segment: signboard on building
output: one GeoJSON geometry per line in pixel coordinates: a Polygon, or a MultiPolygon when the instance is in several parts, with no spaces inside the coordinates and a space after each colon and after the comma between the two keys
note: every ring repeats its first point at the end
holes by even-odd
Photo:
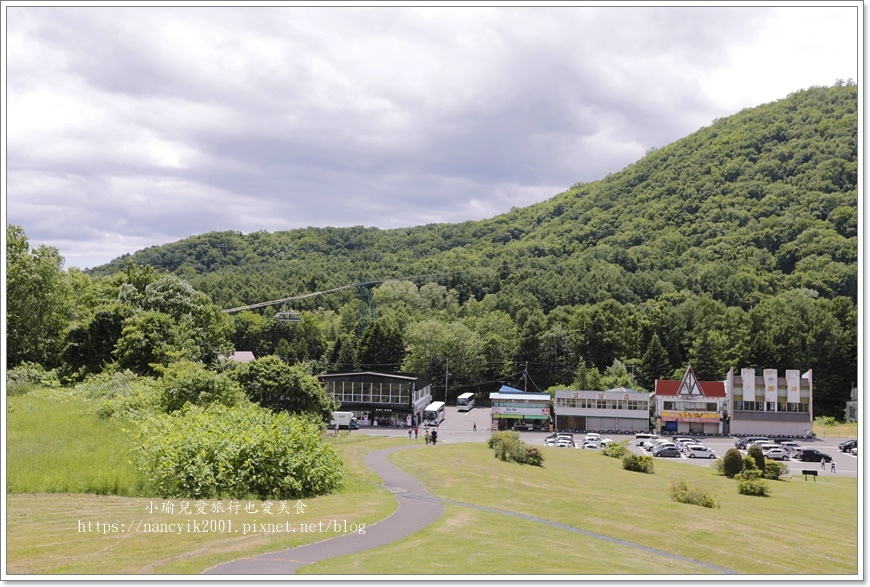
{"type": "Polygon", "coordinates": [[[539,408],[524,408],[500,406],[492,406],[492,414],[511,415],[520,415],[524,416],[526,415],[549,416],[550,412],[549,407],[539,408]]]}
{"type": "Polygon", "coordinates": [[[712,422],[719,421],[720,417],[719,413],[699,412],[672,412],[666,411],[661,413],[661,420],[666,421],[695,422],[712,422]]]}

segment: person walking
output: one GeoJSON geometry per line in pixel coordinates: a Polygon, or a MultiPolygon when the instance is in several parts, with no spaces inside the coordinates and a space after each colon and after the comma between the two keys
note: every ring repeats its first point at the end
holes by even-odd
{"type": "Polygon", "coordinates": [[[830,471],[833,473],[837,472],[836,471],[836,463],[832,460],[831,459],[830,467],[830,471]]]}
{"type": "Polygon", "coordinates": [[[418,427],[415,427],[414,430],[414,438],[417,439],[418,439],[418,434],[419,430],[418,427]]]}
{"type": "Polygon", "coordinates": [[[822,457],[820,461],[820,464],[821,470],[825,470],[825,462],[826,462],[824,457],[822,457]]]}
{"type": "Polygon", "coordinates": [[[432,432],[431,437],[431,441],[433,445],[437,444],[437,430],[433,431],[432,432]]]}
{"type": "Polygon", "coordinates": [[[473,431],[477,432],[476,431],[476,423],[477,422],[473,423],[473,431]]]}
{"type": "Polygon", "coordinates": [[[428,445],[430,441],[430,434],[428,430],[428,429],[424,431],[424,439],[426,444],[428,445]]]}
{"type": "Polygon", "coordinates": [[[410,440],[412,438],[412,434],[413,430],[409,428],[408,431],[408,439],[410,440]]]}

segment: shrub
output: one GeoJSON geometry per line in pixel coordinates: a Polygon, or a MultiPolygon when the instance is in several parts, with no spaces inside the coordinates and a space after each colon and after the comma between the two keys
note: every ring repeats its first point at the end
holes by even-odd
{"type": "Polygon", "coordinates": [[[158,380],[161,408],[167,413],[181,409],[188,402],[195,405],[203,406],[213,403],[218,403],[228,406],[237,405],[246,398],[240,385],[228,376],[211,372],[201,364],[183,360],[172,364],[164,369],[162,377],[158,380]]]}
{"type": "Polygon", "coordinates": [[[754,469],[752,470],[746,470],[734,477],[738,480],[738,493],[745,495],[756,496],[766,496],[770,493],[768,484],[761,478],[762,470],[754,469]]]}
{"type": "Polygon", "coordinates": [[[764,479],[777,480],[782,476],[790,473],[789,467],[785,463],[776,461],[769,459],[765,459],[765,466],[763,475],[764,479]]]}
{"type": "Polygon", "coordinates": [[[525,449],[526,453],[526,457],[525,462],[530,465],[537,466],[543,466],[544,457],[543,453],[538,447],[532,446],[526,446],[525,449]]]}
{"type": "Polygon", "coordinates": [[[138,430],[133,462],[148,480],[150,490],[163,497],[211,498],[216,497],[285,499],[307,497],[328,493],[338,488],[343,478],[342,462],[322,437],[322,421],[316,416],[275,413],[255,405],[227,406],[212,404],[206,407],[188,405],[175,413],[156,415],[141,423],[138,430]]]}
{"type": "Polygon", "coordinates": [[[717,475],[725,476],[724,465],[724,459],[719,459],[715,459],[710,465],[714,470],[717,475]]]}
{"type": "Polygon", "coordinates": [[[755,463],[755,467],[763,471],[765,467],[765,458],[762,449],[756,445],[751,445],[747,451],[747,456],[753,458],[755,463]]]}
{"type": "Polygon", "coordinates": [[[491,434],[487,441],[487,446],[494,449],[494,456],[503,461],[511,461],[523,464],[529,464],[537,466],[542,466],[544,458],[542,451],[539,448],[525,445],[521,440],[518,432],[508,431],[496,431],[491,434]]]}
{"type": "Polygon", "coordinates": [[[160,392],[154,379],[147,377],[141,377],[129,371],[119,371],[117,372],[105,372],[87,377],[84,381],[75,386],[75,390],[90,398],[103,400],[96,412],[98,416],[104,419],[116,418],[142,419],[160,412],[160,392]]]}
{"type": "Polygon", "coordinates": [[[622,461],[624,469],[631,471],[643,472],[652,474],[654,471],[653,458],[649,456],[638,455],[631,453],[624,456],[622,461]]]}
{"type": "Polygon", "coordinates": [[[751,456],[748,455],[742,458],[743,471],[758,470],[762,470],[757,467],[757,461],[751,456]]]}
{"type": "Polygon", "coordinates": [[[737,448],[729,448],[726,452],[723,458],[723,472],[726,477],[732,478],[741,472],[744,466],[742,453],[737,448]]]}
{"type": "Polygon", "coordinates": [[[700,486],[691,487],[684,481],[680,480],[672,484],[669,490],[670,495],[673,500],[682,503],[690,504],[710,508],[720,508],[720,504],[718,498],[709,490],[700,486]]]}
{"type": "Polygon", "coordinates": [[[55,388],[60,387],[60,382],[55,370],[46,371],[40,364],[31,362],[24,362],[6,372],[7,394],[11,396],[18,395],[24,395],[36,388],[42,387],[55,388]]]}
{"type": "Polygon", "coordinates": [[[623,458],[629,451],[628,447],[629,441],[626,440],[614,443],[607,446],[601,451],[603,455],[614,458],[623,458]]]}

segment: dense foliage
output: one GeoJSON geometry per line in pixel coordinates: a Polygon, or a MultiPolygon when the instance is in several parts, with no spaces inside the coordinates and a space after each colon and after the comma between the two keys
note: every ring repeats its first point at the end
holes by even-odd
{"type": "Polygon", "coordinates": [[[339,486],[343,477],[341,462],[330,446],[322,442],[322,423],[316,418],[275,413],[253,405],[227,407],[220,404],[212,404],[205,408],[189,405],[173,414],[154,416],[140,424],[135,455],[136,466],[145,472],[152,491],[164,497],[210,498],[215,497],[282,499],[306,497],[331,492],[339,486]]]}
{"type": "Polygon", "coordinates": [[[669,489],[669,494],[672,500],[682,503],[701,506],[713,509],[717,509],[721,507],[718,498],[713,492],[706,488],[698,485],[691,486],[684,481],[680,480],[672,483],[669,489]]]}
{"type": "Polygon", "coordinates": [[[313,228],[271,233],[214,232],[127,255],[84,275],[59,271],[55,258],[42,251],[45,278],[58,285],[41,294],[27,282],[31,253],[22,238],[7,263],[18,265],[10,311],[34,296],[49,310],[40,324],[24,321],[22,312],[10,316],[10,366],[26,359],[59,368],[69,381],[116,366],[155,376],[160,367],[184,358],[210,365],[233,346],[261,357],[273,354],[288,364],[308,364],[308,371],[368,369],[414,371],[432,380],[434,396],[451,398],[466,391],[492,391],[505,382],[520,388],[545,390],[560,385],[602,390],[613,383],[650,391],[656,378],[677,378],[690,363],[701,380],[722,380],[730,367],[813,370],[814,415],[841,416],[857,374],[858,210],[857,206],[858,94],[854,85],[811,88],[722,119],[596,182],[576,185],[547,201],[481,221],[386,230],[371,228],[313,228]],[[286,303],[301,314],[301,322],[283,323],[273,319],[281,304],[225,314],[218,311],[325,291],[359,282],[359,286],[286,303]]]}

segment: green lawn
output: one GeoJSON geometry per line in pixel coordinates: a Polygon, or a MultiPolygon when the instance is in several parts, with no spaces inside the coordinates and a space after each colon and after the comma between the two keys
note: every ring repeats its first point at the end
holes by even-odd
{"type": "MultiPolygon", "coordinates": [[[[858,568],[858,484],[855,478],[825,476],[809,483],[800,479],[771,482],[772,496],[763,498],[738,495],[735,481],[715,475],[710,468],[656,459],[654,475],[623,471],[620,462],[595,452],[545,448],[546,464],[541,468],[499,462],[483,444],[444,444],[419,450],[398,451],[389,457],[396,464],[421,480],[433,494],[451,500],[531,515],[750,575],[856,575],[858,568]],[[709,509],[671,502],[667,490],[677,480],[703,484],[719,497],[721,509],[709,509]]],[[[148,511],[149,505],[164,506],[168,501],[141,495],[142,482],[126,458],[131,438],[122,424],[95,417],[96,402],[69,397],[63,400],[27,395],[7,398],[7,573],[12,574],[195,574],[219,563],[322,539],[320,534],[241,532],[158,534],[126,531],[84,532],[80,523],[109,523],[126,529],[139,522],[185,522],[198,516],[148,511]]],[[[706,567],[506,515],[449,504],[445,516],[422,531],[394,545],[305,567],[299,572],[315,574],[522,575],[690,575],[711,573],[706,567]]],[[[347,480],[340,493],[306,500],[304,513],[285,512],[280,520],[264,513],[210,514],[207,519],[233,523],[236,530],[256,521],[316,522],[339,519],[371,525],[396,510],[395,496],[373,484],[379,479],[363,465],[364,456],[374,450],[407,443],[403,440],[348,434],[329,439],[346,464],[347,480]]]]}

